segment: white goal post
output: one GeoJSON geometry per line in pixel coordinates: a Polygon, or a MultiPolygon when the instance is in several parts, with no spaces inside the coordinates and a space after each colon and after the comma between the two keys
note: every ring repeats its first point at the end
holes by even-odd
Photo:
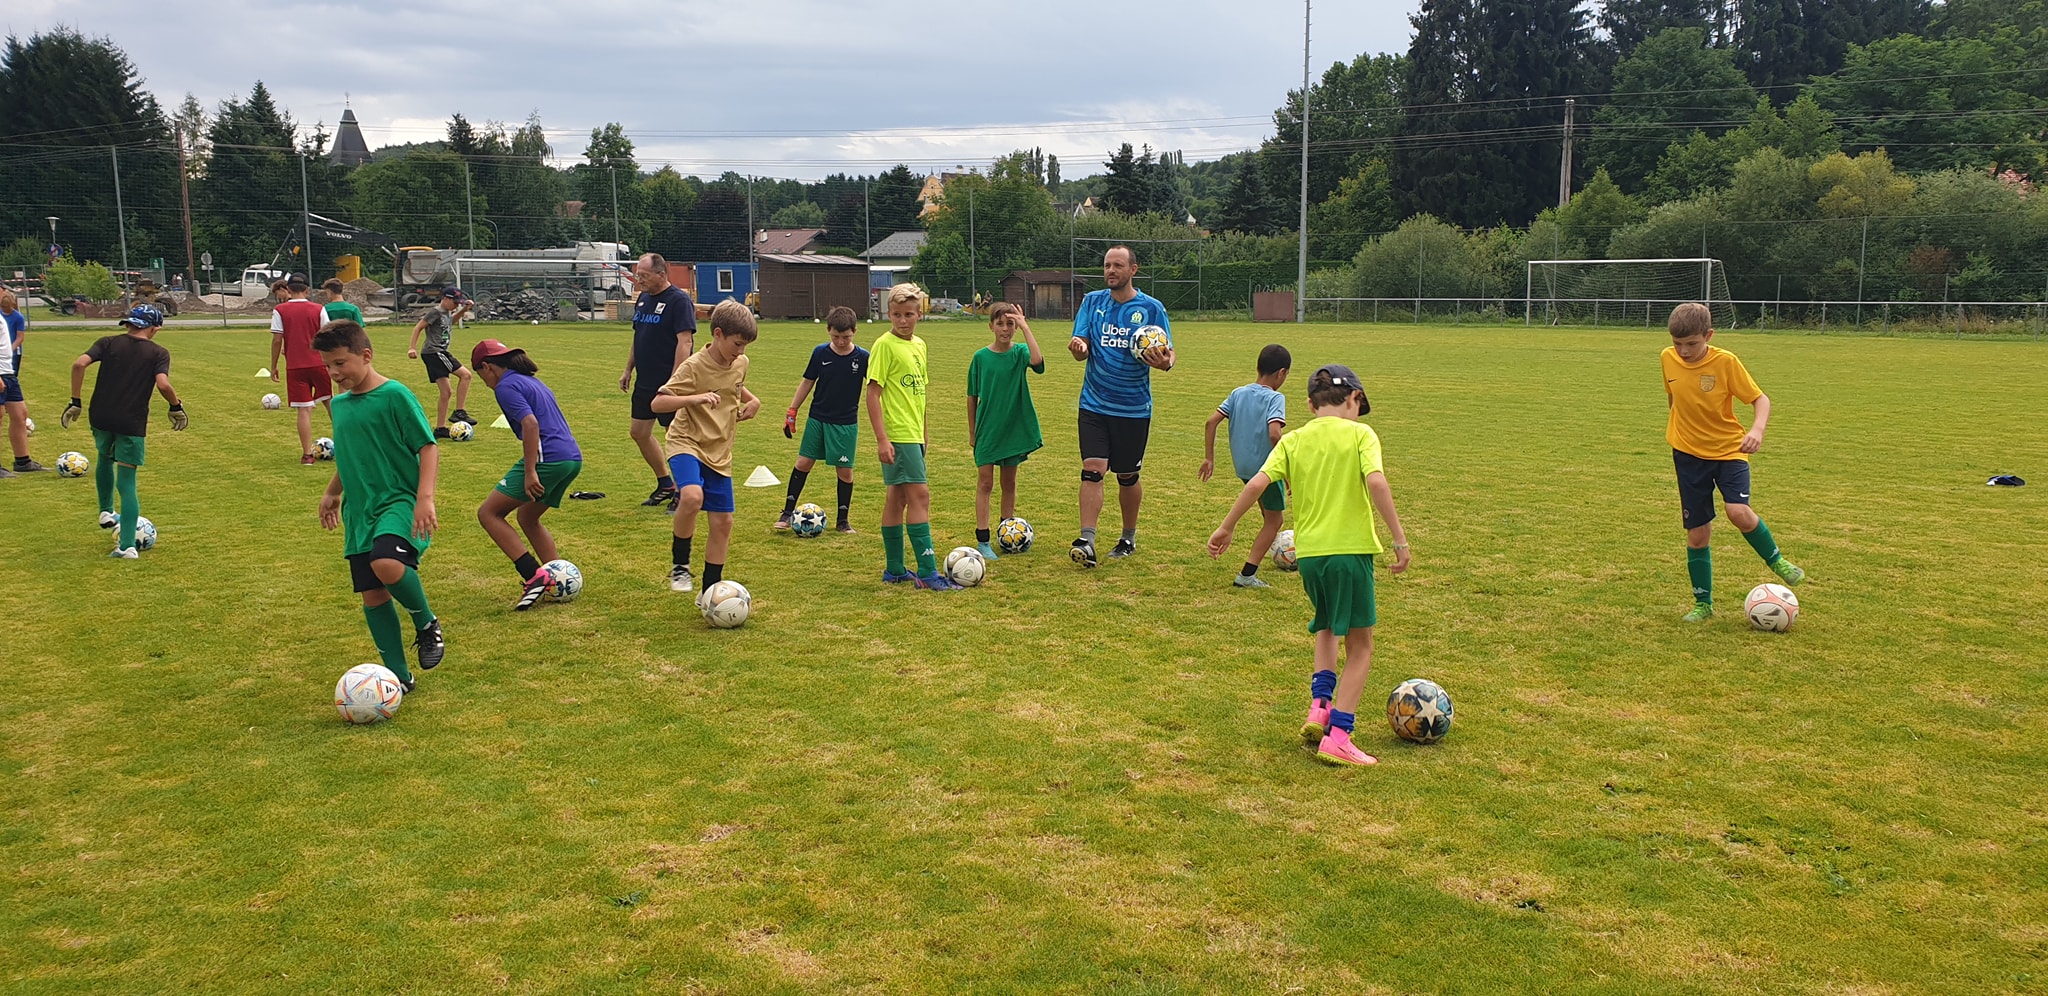
{"type": "Polygon", "coordinates": [[[1712,310],[1716,327],[1732,327],[1735,318],[1725,267],[1717,258],[1534,260],[1527,262],[1525,281],[1525,324],[1663,327],[1673,307],[1685,302],[1702,302],[1712,310]]]}

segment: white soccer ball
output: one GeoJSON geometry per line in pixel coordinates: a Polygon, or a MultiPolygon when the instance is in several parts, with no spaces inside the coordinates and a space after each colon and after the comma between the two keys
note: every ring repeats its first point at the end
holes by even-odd
{"type": "Polygon", "coordinates": [[[335,691],[335,706],[342,719],[350,724],[368,724],[391,718],[399,708],[404,694],[403,688],[395,674],[379,663],[364,663],[351,668],[338,681],[335,691]]]}
{"type": "Polygon", "coordinates": [[[946,555],[943,565],[944,574],[956,584],[969,587],[978,585],[984,580],[987,568],[985,560],[975,547],[961,546],[953,549],[946,555]]]}
{"type": "Polygon", "coordinates": [[[24,427],[27,434],[33,436],[36,430],[35,422],[32,418],[24,417],[24,427]]]}
{"type": "Polygon", "coordinates": [[[1011,517],[1000,521],[996,530],[996,537],[1000,551],[1005,554],[1020,554],[1029,551],[1035,537],[1034,530],[1028,521],[1020,517],[1011,517]]]}
{"type": "Polygon", "coordinates": [[[150,519],[138,516],[135,528],[135,546],[138,551],[147,551],[152,549],[156,543],[158,535],[157,529],[150,519]]]}
{"type": "Polygon", "coordinates": [[[1152,349],[1169,346],[1169,339],[1164,329],[1158,326],[1147,325],[1140,328],[1132,335],[1131,344],[1133,355],[1142,358],[1144,353],[1152,349]]]}
{"type": "Polygon", "coordinates": [[[334,459],[334,444],[332,439],[327,437],[318,437],[314,442],[315,457],[319,460],[326,461],[334,459]]]}
{"type": "Polygon", "coordinates": [[[1772,582],[1755,586],[1745,600],[1745,612],[1755,629],[1780,633],[1789,630],[1799,615],[1799,604],[1796,595],[1787,587],[1772,582]]]}
{"type": "Polygon", "coordinates": [[[802,538],[813,538],[822,534],[825,530],[827,523],[826,513],[821,507],[813,503],[806,502],[798,506],[792,513],[790,525],[795,535],[802,538]]]}
{"type": "Polygon", "coordinates": [[[1271,551],[1271,558],[1274,568],[1283,571],[1294,571],[1298,569],[1298,559],[1295,543],[1295,532],[1291,529],[1285,529],[1278,533],[1271,551]]]}
{"type": "Polygon", "coordinates": [[[744,624],[750,614],[751,602],[750,592],[739,583],[729,580],[722,580],[705,589],[699,599],[699,606],[706,621],[714,628],[728,629],[737,628],[744,624]]]}
{"type": "Polygon", "coordinates": [[[278,394],[272,393],[265,393],[261,399],[261,404],[264,409],[269,410],[276,410],[282,407],[282,401],[278,394]]]}
{"type": "Polygon", "coordinates": [[[583,576],[579,568],[571,562],[561,559],[555,559],[542,566],[550,575],[552,579],[544,591],[544,597],[551,601],[564,603],[572,601],[580,594],[584,584],[583,576]]]}
{"type": "Polygon", "coordinates": [[[474,435],[474,427],[469,423],[461,421],[455,421],[449,425],[449,434],[451,439],[457,442],[465,442],[471,440],[474,435]]]}
{"type": "Polygon", "coordinates": [[[530,320],[530,325],[537,326],[540,322],[536,319],[530,320]]]}
{"type": "Polygon", "coordinates": [[[58,456],[56,466],[61,477],[75,478],[84,476],[90,471],[90,462],[83,454],[75,451],[68,451],[58,456]]]}

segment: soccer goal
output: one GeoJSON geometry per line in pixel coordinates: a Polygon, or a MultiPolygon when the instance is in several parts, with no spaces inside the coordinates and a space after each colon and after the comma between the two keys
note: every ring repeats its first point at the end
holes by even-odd
{"type": "Polygon", "coordinates": [[[1595,260],[1530,260],[1526,267],[1525,324],[1662,327],[1676,304],[1693,301],[1708,305],[1717,327],[1732,327],[1735,315],[1724,265],[1718,258],[1690,258],[1595,260]]]}

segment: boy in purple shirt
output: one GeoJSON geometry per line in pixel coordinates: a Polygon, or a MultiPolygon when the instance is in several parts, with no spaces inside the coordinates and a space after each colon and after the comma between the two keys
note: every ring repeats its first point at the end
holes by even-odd
{"type": "Polygon", "coordinates": [[[548,508],[556,508],[582,468],[582,455],[551,390],[536,377],[537,365],[521,350],[487,338],[473,348],[471,366],[495,394],[497,402],[524,450],[520,461],[512,466],[477,511],[478,521],[514,565],[524,587],[513,611],[524,611],[532,607],[555,579],[544,565],[559,558],[553,537],[539,520],[548,508]],[[517,531],[506,519],[517,512],[517,531]],[[532,546],[532,553],[520,537],[521,531],[532,546]]]}

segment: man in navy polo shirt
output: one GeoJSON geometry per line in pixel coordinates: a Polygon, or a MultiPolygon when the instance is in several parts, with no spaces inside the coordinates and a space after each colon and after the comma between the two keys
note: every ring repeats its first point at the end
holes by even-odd
{"type": "Polygon", "coordinates": [[[692,353],[696,328],[695,306],[688,294],[668,281],[668,262],[659,254],[650,253],[640,256],[630,274],[639,293],[634,310],[632,347],[619,385],[621,391],[631,391],[631,436],[656,478],[656,486],[642,506],[675,505],[678,493],[653,430],[657,423],[666,429],[674,417],[672,413],[655,413],[650,406],[657,392],[672,376],[676,367],[692,353]]]}

